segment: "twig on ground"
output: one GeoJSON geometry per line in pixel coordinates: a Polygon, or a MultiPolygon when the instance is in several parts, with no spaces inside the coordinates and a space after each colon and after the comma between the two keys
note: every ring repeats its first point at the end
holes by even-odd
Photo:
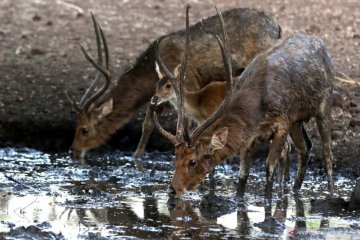
{"type": "Polygon", "coordinates": [[[340,80],[338,81],[346,83],[351,84],[360,85],[360,82],[355,80],[351,78],[345,74],[341,72],[337,72],[336,76],[337,75],[336,77],[335,75],[335,79],[340,80]]]}
{"type": "Polygon", "coordinates": [[[57,0],[57,3],[60,5],[66,6],[65,7],[76,11],[78,14],[82,15],[84,14],[84,10],[78,6],[71,3],[65,2],[61,0],[57,0]]]}

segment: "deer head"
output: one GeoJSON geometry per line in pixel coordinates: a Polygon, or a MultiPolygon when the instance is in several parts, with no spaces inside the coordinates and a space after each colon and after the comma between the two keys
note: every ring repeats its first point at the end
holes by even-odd
{"type": "MultiPolygon", "coordinates": [[[[184,95],[183,82],[185,75],[187,57],[189,50],[188,15],[189,5],[186,11],[186,25],[187,33],[184,58],[178,76],[173,76],[163,63],[157,53],[157,59],[160,68],[170,80],[176,94],[178,101],[178,107],[179,113],[176,134],[175,136],[163,129],[159,123],[155,111],[153,115],[155,124],[162,134],[174,143],[176,156],[175,163],[175,171],[172,183],[178,197],[182,194],[185,189],[191,189],[200,183],[207,173],[211,171],[214,166],[213,158],[217,153],[217,151],[223,148],[227,142],[228,130],[227,128],[214,129],[214,131],[205,131],[223,114],[223,110],[230,100],[233,82],[231,64],[231,55],[227,33],[226,33],[223,19],[220,11],[216,8],[220,23],[222,40],[220,36],[216,35],[222,54],[225,68],[227,91],[224,100],[218,109],[205,121],[202,124],[192,131],[191,135],[187,134],[187,130],[184,126],[184,95]]],[[[156,98],[150,103],[155,106],[156,98]]],[[[207,33],[206,29],[203,30],[207,33]]]]}
{"type": "Polygon", "coordinates": [[[99,71],[96,75],[94,80],[81,99],[78,104],[73,98],[70,98],[66,93],[66,96],[75,110],[77,111],[77,126],[74,140],[72,146],[72,155],[74,159],[82,158],[86,151],[99,145],[99,142],[102,142],[106,135],[101,134],[102,130],[98,125],[100,120],[112,113],[113,107],[113,98],[104,99],[104,95],[108,89],[111,83],[111,75],[109,53],[107,43],[102,29],[96,20],[93,14],[91,14],[95,31],[96,39],[97,43],[98,61],[96,62],[93,57],[86,52],[82,46],[80,46],[87,60],[99,71]],[[105,79],[105,83],[99,90],[94,93],[93,92],[102,75],[105,79]],[[103,51],[104,49],[105,61],[105,67],[103,66],[103,51]],[[103,49],[102,51],[101,41],[103,45],[103,49]]]}
{"type": "MultiPolygon", "coordinates": [[[[169,101],[174,102],[172,101],[176,99],[176,94],[171,82],[168,76],[161,71],[159,66],[157,62],[155,64],[155,69],[158,75],[159,80],[157,83],[157,87],[154,96],[158,98],[158,102],[157,103],[159,104],[163,102],[169,101]]],[[[174,75],[177,76],[179,75],[179,68],[181,67],[181,63],[175,68],[174,73],[174,75]]]]}

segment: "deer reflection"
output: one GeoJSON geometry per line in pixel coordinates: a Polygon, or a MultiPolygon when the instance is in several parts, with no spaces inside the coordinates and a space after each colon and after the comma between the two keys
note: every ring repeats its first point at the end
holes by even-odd
{"type": "MultiPolygon", "coordinates": [[[[274,211],[272,214],[272,198],[267,196],[266,195],[264,208],[265,210],[265,218],[263,222],[257,223],[254,225],[259,228],[264,232],[274,234],[282,234],[285,228],[285,222],[287,218],[287,213],[289,204],[288,193],[288,188],[285,187],[282,191],[279,192],[274,211]]],[[[303,202],[300,195],[297,193],[294,194],[295,208],[295,225],[293,230],[288,233],[291,236],[296,235],[296,232],[301,231],[306,231],[306,224],[304,208],[303,202]]]]}
{"type": "Polygon", "coordinates": [[[162,228],[163,225],[170,225],[172,221],[171,221],[170,217],[165,214],[159,212],[158,201],[156,198],[150,197],[146,197],[146,198],[138,200],[140,204],[132,206],[137,200],[133,199],[132,201],[127,198],[126,203],[121,203],[116,207],[92,209],[67,208],[60,216],[60,218],[66,217],[69,222],[70,218],[80,225],[82,225],[88,228],[92,226],[97,227],[104,225],[113,226],[114,231],[120,227],[121,231],[119,231],[117,235],[121,236],[122,235],[133,236],[139,238],[151,238],[155,239],[162,238],[168,235],[162,228]]]}
{"type": "MultiPolygon", "coordinates": [[[[214,216],[205,212],[213,210],[211,209],[199,209],[198,204],[179,199],[169,199],[168,206],[170,214],[170,217],[174,226],[179,227],[172,234],[172,239],[188,238],[192,239],[213,238],[217,239],[221,236],[219,234],[226,232],[224,236],[237,238],[244,236],[249,236],[252,228],[250,222],[247,209],[244,203],[239,203],[237,211],[229,214],[230,217],[220,221],[222,217],[214,216]],[[236,223],[233,229],[228,229],[223,224],[229,224],[229,220],[231,223],[236,222],[236,223]],[[211,228],[218,229],[213,234],[208,230],[211,228]],[[234,214],[234,218],[230,216],[234,214]]],[[[223,214],[224,217],[226,214],[223,214]]]]}

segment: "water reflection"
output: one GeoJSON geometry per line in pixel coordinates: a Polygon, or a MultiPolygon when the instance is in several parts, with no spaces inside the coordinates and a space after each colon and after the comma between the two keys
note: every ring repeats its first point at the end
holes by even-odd
{"type": "MultiPolygon", "coordinates": [[[[47,221],[52,228],[46,230],[64,234],[66,239],[88,237],[90,233],[105,237],[128,237],[157,239],[162,238],[184,239],[225,238],[295,238],[306,236],[321,238],[341,234],[342,238],[350,238],[358,235],[350,226],[360,224],[359,215],[349,213],[331,214],[327,212],[310,212],[310,200],[316,193],[314,186],[320,185],[312,180],[305,182],[300,196],[285,187],[270,198],[263,196],[263,177],[254,177],[248,186],[248,191],[243,202],[235,200],[236,186],[233,179],[237,177],[237,170],[230,172],[220,169],[216,173],[218,179],[221,175],[221,181],[211,181],[210,193],[190,193],[182,200],[169,199],[167,194],[170,178],[166,171],[159,170],[151,175],[152,169],[147,169],[141,173],[131,166],[107,166],[102,168],[82,166],[76,168],[71,164],[51,164],[46,156],[45,160],[27,161],[19,169],[9,155],[5,161],[12,163],[4,167],[12,167],[21,174],[11,175],[20,183],[24,182],[31,187],[31,191],[19,189],[19,184],[1,176],[0,193],[0,232],[6,232],[17,226],[35,225],[47,221]],[[46,165],[39,174],[33,175],[27,173],[35,165],[46,165]],[[47,183],[50,175],[51,183],[47,183]]],[[[340,179],[337,183],[337,189],[347,191],[352,188],[352,181],[348,179],[340,179]]]]}

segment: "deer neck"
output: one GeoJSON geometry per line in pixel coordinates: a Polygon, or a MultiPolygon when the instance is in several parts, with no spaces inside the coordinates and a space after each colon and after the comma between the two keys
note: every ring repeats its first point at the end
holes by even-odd
{"type": "Polygon", "coordinates": [[[123,74],[118,80],[117,85],[112,88],[102,99],[105,100],[113,97],[113,111],[107,116],[103,120],[107,126],[106,131],[108,135],[112,134],[128,122],[136,111],[142,106],[149,101],[155,90],[157,78],[156,74],[153,70],[153,67],[148,67],[140,71],[135,67],[123,74]]]}
{"type": "MultiPolygon", "coordinates": [[[[242,120],[243,119],[234,118],[227,117],[220,120],[218,123],[219,125],[215,128],[217,129],[221,128],[222,127],[228,127],[228,133],[227,142],[223,148],[215,151],[213,156],[212,159],[212,163],[214,166],[219,164],[226,160],[228,158],[237,154],[243,143],[239,140],[239,136],[242,135],[246,125],[242,120]]],[[[214,130],[211,132],[215,132],[215,129],[214,130]]]]}
{"type": "Polygon", "coordinates": [[[217,165],[221,163],[230,156],[234,156],[238,153],[240,149],[249,149],[252,147],[253,143],[260,135],[259,127],[264,115],[260,107],[261,106],[255,95],[251,93],[247,94],[245,93],[237,95],[241,97],[234,99],[229,106],[225,109],[224,114],[207,129],[208,135],[211,136],[217,130],[223,127],[228,127],[228,136],[226,145],[222,149],[215,151],[212,159],[213,165],[217,165]],[[252,102],[249,100],[252,99],[252,102]]]}
{"type": "Polygon", "coordinates": [[[187,114],[191,116],[194,120],[198,121],[199,118],[201,118],[201,109],[199,109],[200,105],[199,106],[200,95],[196,92],[198,91],[191,92],[193,91],[184,90],[185,102],[185,110],[187,114]]]}

